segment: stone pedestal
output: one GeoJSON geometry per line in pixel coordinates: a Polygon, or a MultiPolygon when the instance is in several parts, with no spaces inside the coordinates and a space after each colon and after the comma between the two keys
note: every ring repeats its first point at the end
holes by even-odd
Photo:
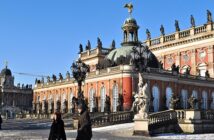
{"type": "Polygon", "coordinates": [[[134,118],[134,130],[133,134],[136,135],[150,136],[149,127],[149,120],[148,119],[138,118],[134,118]]]}
{"type": "Polygon", "coordinates": [[[73,119],[73,129],[78,129],[78,119],[73,119]]]}
{"type": "Polygon", "coordinates": [[[201,120],[201,111],[197,110],[188,110],[187,109],[186,114],[185,122],[190,122],[194,121],[201,120]]]}
{"type": "Polygon", "coordinates": [[[187,110],[186,112],[186,116],[184,122],[185,123],[179,124],[179,125],[183,132],[188,133],[199,133],[203,132],[203,128],[201,124],[202,124],[201,115],[201,111],[197,110],[187,110]]]}

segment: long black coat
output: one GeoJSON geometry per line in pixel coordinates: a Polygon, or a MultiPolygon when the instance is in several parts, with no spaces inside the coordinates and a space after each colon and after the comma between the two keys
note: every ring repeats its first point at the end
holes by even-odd
{"type": "Polygon", "coordinates": [[[88,112],[87,111],[86,109],[85,111],[81,113],[78,121],[78,125],[77,136],[76,140],[91,140],[92,136],[92,131],[90,117],[88,112]]]}
{"type": "Polygon", "coordinates": [[[66,140],[66,136],[64,128],[64,124],[63,120],[57,120],[59,121],[54,121],[51,126],[51,128],[48,140],[66,140]]]}

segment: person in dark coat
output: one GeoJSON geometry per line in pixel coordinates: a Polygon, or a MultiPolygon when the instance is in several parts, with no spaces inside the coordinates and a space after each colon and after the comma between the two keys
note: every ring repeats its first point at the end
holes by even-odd
{"type": "Polygon", "coordinates": [[[76,140],[91,140],[92,136],[92,131],[90,117],[88,112],[86,108],[81,104],[79,104],[78,107],[78,111],[80,114],[80,116],[78,122],[78,127],[76,140]]]}
{"type": "Polygon", "coordinates": [[[53,123],[52,123],[50,132],[48,140],[66,140],[66,136],[64,126],[64,122],[61,118],[61,113],[55,113],[54,117],[53,118],[53,123]]]}
{"type": "Polygon", "coordinates": [[[2,120],[1,113],[0,116],[0,131],[2,129],[1,126],[3,121],[2,120]]]}

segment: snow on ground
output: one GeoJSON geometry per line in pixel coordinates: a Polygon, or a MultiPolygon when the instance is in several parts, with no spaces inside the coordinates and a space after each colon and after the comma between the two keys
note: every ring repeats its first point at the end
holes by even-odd
{"type": "Polygon", "coordinates": [[[182,140],[180,139],[185,140],[214,140],[214,134],[161,134],[152,138],[158,139],[162,139],[177,140],[182,140]]]}
{"type": "Polygon", "coordinates": [[[133,128],[134,127],[134,123],[124,123],[126,124],[121,124],[108,126],[104,127],[97,128],[93,128],[93,131],[99,132],[102,131],[111,131],[115,130],[126,129],[133,128]]]}

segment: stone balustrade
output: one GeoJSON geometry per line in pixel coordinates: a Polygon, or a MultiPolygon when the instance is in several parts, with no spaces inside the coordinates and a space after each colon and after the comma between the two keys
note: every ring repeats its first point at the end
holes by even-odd
{"type": "Polygon", "coordinates": [[[150,46],[154,46],[162,44],[168,42],[166,43],[179,39],[181,39],[192,36],[203,33],[211,31],[213,31],[213,29],[214,23],[213,25],[211,24],[205,24],[197,27],[195,27],[185,30],[173,33],[173,34],[161,36],[160,37],[148,40],[147,40],[144,42],[150,46]],[[209,25],[209,29],[208,27],[209,25]]]}
{"type": "Polygon", "coordinates": [[[81,53],[81,57],[84,57],[88,55],[87,51],[81,53]]]}
{"type": "Polygon", "coordinates": [[[175,34],[170,35],[164,36],[164,42],[167,42],[175,40],[175,34]]]}
{"type": "Polygon", "coordinates": [[[186,30],[186,31],[179,32],[179,38],[184,38],[190,36],[190,30],[186,30]]]}
{"type": "Polygon", "coordinates": [[[160,44],[160,38],[155,38],[157,39],[152,39],[151,42],[151,46],[155,45],[160,44]]]}
{"type": "Polygon", "coordinates": [[[147,73],[155,73],[164,75],[169,76],[173,76],[178,78],[181,79],[181,78],[193,80],[195,79],[205,81],[214,81],[214,78],[205,77],[201,76],[193,75],[187,74],[189,75],[185,74],[180,74],[182,73],[176,74],[172,73],[172,71],[168,70],[166,70],[158,68],[148,68],[147,71],[147,73]],[[170,74],[172,75],[169,75],[170,74]]]}
{"type": "Polygon", "coordinates": [[[80,56],[81,54],[81,58],[83,58],[84,60],[84,58],[89,56],[92,55],[96,55],[100,54],[105,55],[107,54],[112,50],[108,48],[94,48],[94,49],[83,51],[85,52],[81,52],[80,56]]]}
{"type": "Polygon", "coordinates": [[[206,111],[202,111],[201,116],[202,119],[207,120],[214,120],[214,110],[208,110],[206,111]]]}
{"type": "Polygon", "coordinates": [[[149,114],[148,120],[149,118],[149,123],[150,127],[155,127],[160,126],[166,124],[176,123],[177,121],[177,113],[173,110],[169,110],[165,111],[162,111],[157,113],[153,113],[149,114]]]}
{"type": "Polygon", "coordinates": [[[175,110],[177,114],[177,120],[180,122],[184,121],[184,120],[186,117],[186,111],[184,110],[175,110]]]}
{"type": "Polygon", "coordinates": [[[194,33],[197,34],[201,33],[206,32],[206,25],[201,26],[197,27],[194,29],[194,33]]]}
{"type": "Polygon", "coordinates": [[[131,122],[133,118],[133,113],[132,111],[129,111],[125,112],[118,112],[105,115],[99,116],[93,118],[92,116],[91,120],[92,124],[94,127],[103,126],[116,124],[123,123],[131,122]]]}

